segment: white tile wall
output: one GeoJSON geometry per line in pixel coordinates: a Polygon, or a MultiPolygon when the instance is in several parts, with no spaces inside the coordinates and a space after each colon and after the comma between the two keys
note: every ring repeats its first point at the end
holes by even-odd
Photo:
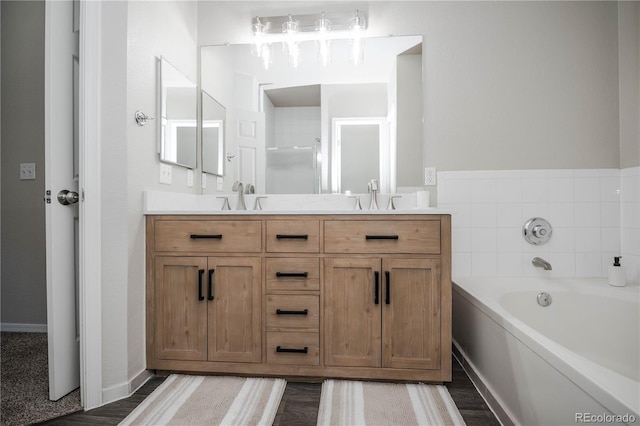
{"type": "Polygon", "coordinates": [[[632,282],[638,282],[640,274],[640,167],[634,167],[632,168],[622,169],[620,175],[620,216],[621,220],[620,231],[620,242],[623,256],[622,263],[625,265],[627,273],[627,281],[632,282]]]}
{"type": "Polygon", "coordinates": [[[630,281],[637,281],[640,269],[640,167],[626,169],[470,171],[438,172],[438,206],[453,210],[452,232],[453,276],[540,276],[547,273],[531,265],[531,258],[538,255],[553,264],[552,277],[606,277],[614,256],[622,255],[630,281]],[[539,246],[530,245],[522,238],[522,226],[530,217],[544,217],[551,223],[554,233],[550,243],[539,246]]]}
{"type": "Polygon", "coordinates": [[[275,108],[275,146],[279,147],[300,146],[314,146],[317,138],[321,137],[320,107],[282,107],[280,108],[275,108]]]}

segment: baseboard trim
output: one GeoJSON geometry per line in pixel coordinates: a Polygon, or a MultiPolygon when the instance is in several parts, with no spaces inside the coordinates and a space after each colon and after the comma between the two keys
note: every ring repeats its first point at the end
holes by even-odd
{"type": "Polygon", "coordinates": [[[47,333],[47,324],[34,324],[12,323],[0,323],[0,331],[5,332],[18,332],[41,333],[47,333]]]}
{"type": "Polygon", "coordinates": [[[515,418],[497,396],[491,387],[487,385],[483,377],[454,340],[452,347],[453,356],[458,360],[463,369],[468,374],[469,378],[498,420],[504,426],[513,426],[517,424],[515,418]]]}
{"type": "Polygon", "coordinates": [[[148,370],[143,370],[137,375],[127,382],[126,382],[103,389],[102,396],[102,404],[108,404],[129,397],[150,379],[153,375],[152,371],[148,370]]]}

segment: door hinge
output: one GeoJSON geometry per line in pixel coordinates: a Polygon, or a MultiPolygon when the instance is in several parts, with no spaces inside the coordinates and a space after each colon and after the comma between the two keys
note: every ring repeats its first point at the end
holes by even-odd
{"type": "Polygon", "coordinates": [[[45,193],[44,201],[48,204],[51,204],[51,190],[46,190],[45,193]]]}

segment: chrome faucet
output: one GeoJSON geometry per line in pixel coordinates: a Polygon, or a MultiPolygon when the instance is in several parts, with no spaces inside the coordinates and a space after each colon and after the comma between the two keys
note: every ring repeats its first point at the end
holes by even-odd
{"type": "Polygon", "coordinates": [[[372,179],[368,184],[368,191],[371,195],[370,200],[369,210],[378,210],[377,197],[379,188],[377,179],[372,179]]]}
{"type": "Polygon", "coordinates": [[[236,210],[246,210],[246,207],[244,195],[244,187],[242,183],[243,182],[237,181],[233,184],[232,190],[238,192],[238,199],[236,207],[236,210]]]}
{"type": "Polygon", "coordinates": [[[550,263],[539,257],[533,257],[531,261],[533,265],[533,266],[542,268],[545,270],[552,270],[552,267],[550,263]]]}

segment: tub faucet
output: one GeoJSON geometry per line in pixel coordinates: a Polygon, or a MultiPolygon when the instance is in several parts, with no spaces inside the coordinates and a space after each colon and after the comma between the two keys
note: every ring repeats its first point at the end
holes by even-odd
{"type": "Polygon", "coordinates": [[[238,199],[236,207],[236,210],[246,210],[246,207],[244,195],[244,187],[242,183],[243,182],[237,181],[233,184],[232,190],[238,192],[238,199]]]}
{"type": "Polygon", "coordinates": [[[552,270],[552,267],[550,263],[539,257],[533,257],[531,261],[534,266],[537,267],[543,268],[545,270],[552,270]]]}

